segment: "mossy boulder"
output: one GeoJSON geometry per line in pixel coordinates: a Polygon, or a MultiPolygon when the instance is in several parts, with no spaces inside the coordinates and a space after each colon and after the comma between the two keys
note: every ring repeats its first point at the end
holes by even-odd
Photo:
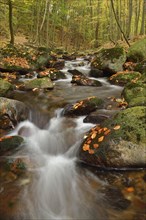
{"type": "Polygon", "coordinates": [[[133,81],[137,80],[141,77],[141,73],[132,71],[124,71],[122,72],[118,72],[110,77],[109,80],[110,82],[117,85],[121,85],[121,86],[125,85],[130,82],[133,81]]]}
{"type": "Polygon", "coordinates": [[[143,74],[146,74],[146,60],[145,59],[144,61],[137,63],[135,67],[135,71],[137,71],[143,74]]]}
{"type": "Polygon", "coordinates": [[[77,116],[86,115],[90,113],[91,112],[92,112],[98,108],[102,108],[101,107],[103,103],[104,102],[100,99],[96,97],[89,97],[89,98],[79,101],[73,104],[69,104],[66,106],[65,107],[62,113],[65,116],[77,116]]]}
{"type": "Polygon", "coordinates": [[[15,150],[16,150],[22,145],[24,141],[22,137],[18,136],[6,136],[1,138],[0,139],[0,155],[2,155],[6,153],[11,152],[11,153],[15,150]]]}
{"type": "Polygon", "coordinates": [[[140,106],[145,106],[146,104],[146,84],[142,81],[138,81],[135,83],[130,83],[126,85],[122,93],[122,95],[127,102],[129,107],[140,106]]]}
{"type": "Polygon", "coordinates": [[[109,76],[115,73],[123,70],[123,64],[125,63],[126,59],[126,54],[123,48],[121,47],[117,47],[113,48],[107,49],[102,49],[98,52],[93,60],[92,60],[91,64],[91,68],[98,69],[98,70],[102,70],[104,72],[105,76],[109,76]]]}
{"type": "Polygon", "coordinates": [[[128,61],[139,62],[140,62],[146,59],[146,38],[141,40],[140,40],[135,43],[130,47],[128,51],[127,56],[128,61]]]}
{"type": "Polygon", "coordinates": [[[24,86],[25,90],[33,90],[34,88],[41,89],[53,89],[53,87],[54,87],[52,82],[51,79],[44,77],[46,78],[38,78],[26,81],[25,80],[24,86]]]}
{"type": "Polygon", "coordinates": [[[146,153],[145,149],[146,137],[145,133],[146,127],[145,119],[146,107],[132,107],[134,108],[129,108],[125,110],[121,111],[111,119],[104,122],[102,126],[96,126],[89,131],[84,137],[84,139],[80,147],[79,152],[79,159],[85,163],[95,166],[103,168],[117,168],[122,169],[120,168],[142,167],[146,167],[146,153]]]}
{"type": "Polygon", "coordinates": [[[8,96],[11,92],[13,89],[13,85],[5,80],[1,79],[0,80],[0,96],[8,96]]]}
{"type": "Polygon", "coordinates": [[[27,119],[29,114],[28,109],[25,104],[19,101],[6,98],[2,97],[0,97],[0,129],[6,130],[13,129],[18,123],[19,122],[27,119]]]}

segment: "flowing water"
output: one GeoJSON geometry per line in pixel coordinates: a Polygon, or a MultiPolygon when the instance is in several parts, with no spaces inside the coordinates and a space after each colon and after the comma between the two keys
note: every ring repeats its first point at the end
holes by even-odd
{"type": "MultiPolygon", "coordinates": [[[[22,93],[16,94],[17,99],[22,99],[30,106],[31,110],[30,119],[20,123],[17,127],[11,134],[12,135],[18,134],[24,137],[25,141],[25,146],[12,157],[30,158],[31,164],[28,169],[29,175],[29,180],[22,191],[19,196],[19,208],[14,217],[14,219],[20,219],[49,220],[58,219],[62,220],[75,219],[90,219],[103,220],[124,219],[114,209],[111,214],[104,192],[100,189],[105,189],[108,184],[104,178],[100,178],[92,172],[84,168],[78,164],[77,153],[84,133],[94,126],[93,124],[83,122],[84,117],[73,118],[66,118],[61,116],[62,108],[58,107],[63,102],[70,103],[94,95],[104,99],[110,96],[120,97],[122,87],[110,85],[106,79],[100,78],[99,80],[102,82],[103,86],[98,88],[92,87],[73,86],[70,82],[72,77],[67,73],[67,79],[56,81],[55,89],[39,96],[32,93],[22,93]]],[[[68,69],[73,69],[81,60],[70,62],[66,62],[66,66],[62,71],[66,73],[68,69]]],[[[84,67],[78,67],[78,70],[82,71],[84,74],[88,74],[90,68],[87,62],[84,67]]],[[[109,111],[101,108],[100,112],[107,112],[109,111]]]]}

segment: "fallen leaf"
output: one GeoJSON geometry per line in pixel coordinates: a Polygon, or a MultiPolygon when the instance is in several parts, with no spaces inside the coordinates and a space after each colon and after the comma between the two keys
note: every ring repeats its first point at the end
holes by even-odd
{"type": "Polygon", "coordinates": [[[95,149],[99,147],[99,144],[93,144],[93,146],[95,149]]]}
{"type": "Polygon", "coordinates": [[[129,192],[129,193],[134,191],[134,188],[133,187],[129,187],[125,190],[128,192],[129,192]]]}
{"type": "Polygon", "coordinates": [[[94,154],[94,150],[90,149],[88,150],[89,154],[94,154]]]}
{"type": "Polygon", "coordinates": [[[98,138],[98,142],[102,142],[104,138],[104,136],[100,136],[102,137],[98,138]]]}
{"type": "Polygon", "coordinates": [[[113,129],[116,130],[120,129],[120,125],[116,125],[113,129]]]}
{"type": "Polygon", "coordinates": [[[109,128],[108,130],[104,132],[104,135],[108,135],[111,131],[109,128]]]}
{"type": "Polygon", "coordinates": [[[96,137],[97,133],[95,132],[93,132],[91,136],[91,139],[94,139],[96,137]]]}
{"type": "Polygon", "coordinates": [[[86,144],[83,145],[83,150],[86,151],[90,150],[90,146],[86,144]]]}

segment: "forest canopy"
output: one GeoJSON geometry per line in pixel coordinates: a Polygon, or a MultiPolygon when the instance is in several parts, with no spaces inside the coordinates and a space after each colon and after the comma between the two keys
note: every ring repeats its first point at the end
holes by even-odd
{"type": "Polygon", "coordinates": [[[0,0],[0,36],[9,39],[12,44],[15,40],[15,36],[23,34],[30,42],[38,45],[47,46],[59,47],[61,46],[67,49],[72,48],[82,48],[86,49],[89,47],[96,48],[104,43],[111,41],[112,42],[116,42],[125,38],[128,40],[133,39],[138,36],[146,34],[146,0],[71,0],[0,0]]]}

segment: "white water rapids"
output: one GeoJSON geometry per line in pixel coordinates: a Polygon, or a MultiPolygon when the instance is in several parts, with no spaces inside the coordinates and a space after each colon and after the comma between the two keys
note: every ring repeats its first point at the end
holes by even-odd
{"type": "MultiPolygon", "coordinates": [[[[73,118],[75,119],[61,117],[61,113],[62,109],[57,109],[53,116],[48,122],[45,122],[45,126],[39,126],[43,120],[42,116],[37,117],[35,110],[31,112],[32,118],[27,121],[21,122],[11,135],[20,135],[24,137],[26,143],[22,150],[18,152],[16,156],[31,158],[33,164],[32,168],[28,168],[31,174],[31,180],[22,193],[22,209],[19,211],[20,215],[16,219],[37,220],[53,220],[57,219],[62,220],[67,220],[72,219],[76,220],[80,219],[85,220],[105,220],[109,219],[106,209],[106,201],[104,201],[104,197],[98,188],[100,188],[106,184],[99,179],[89,171],[80,168],[77,164],[77,152],[85,132],[95,125],[82,122],[84,117],[73,118]]],[[[112,85],[104,78],[97,78],[104,85],[101,87],[76,87],[71,85],[71,75],[66,71],[69,69],[73,69],[83,60],[78,60],[74,62],[70,61],[66,62],[66,67],[61,71],[67,74],[67,79],[56,81],[54,90],[48,92],[47,100],[45,95],[45,101],[49,102],[53,96],[53,101],[57,96],[58,100],[62,100],[62,98],[69,103],[91,96],[96,95],[100,98],[104,99],[109,96],[113,96],[121,93],[121,87],[112,85]]],[[[43,98],[42,98],[34,104],[35,98],[30,97],[27,95],[22,98],[37,108],[36,103],[43,106],[43,98]]],[[[84,61],[86,65],[75,68],[77,69],[86,75],[89,73],[90,69],[88,62],[84,61]]]]}
{"type": "Polygon", "coordinates": [[[106,219],[105,211],[103,211],[102,197],[101,193],[97,192],[92,185],[92,182],[101,185],[101,181],[90,172],[82,173],[76,165],[77,160],[76,155],[80,142],[80,138],[85,131],[89,130],[93,125],[83,123],[83,117],[76,119],[64,119],[66,118],[60,116],[60,110],[56,110],[56,116],[51,119],[45,130],[40,129],[29,121],[21,122],[12,135],[19,134],[25,137],[26,144],[25,149],[25,153],[32,157],[37,164],[37,168],[31,170],[33,173],[33,177],[32,184],[28,185],[22,199],[25,204],[25,210],[23,214],[23,219],[37,219],[41,220],[45,219],[49,220],[58,219],[62,220],[75,219],[98,219],[96,220],[106,219]],[[64,121],[68,120],[68,124],[64,121]]]}

